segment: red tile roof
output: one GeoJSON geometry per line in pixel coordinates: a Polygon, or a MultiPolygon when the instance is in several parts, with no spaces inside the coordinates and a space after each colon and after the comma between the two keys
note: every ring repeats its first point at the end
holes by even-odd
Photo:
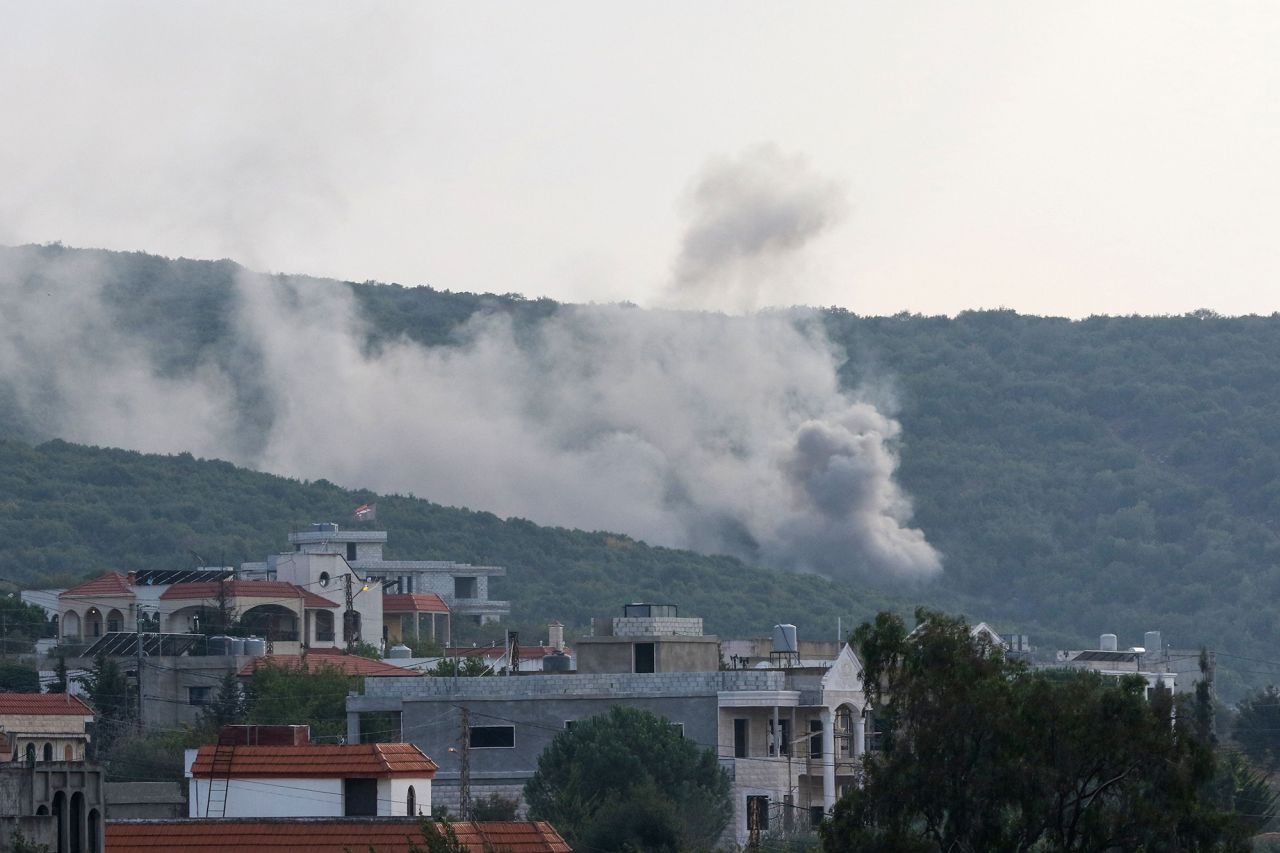
{"type": "MultiPolygon", "coordinates": [[[[338,745],[317,744],[273,746],[243,745],[232,747],[229,777],[234,778],[266,778],[339,777],[348,778],[433,777],[438,766],[415,745],[403,743],[338,745]]],[[[211,776],[215,745],[201,746],[191,769],[193,776],[203,778],[211,776]]]]}
{"type": "MultiPolygon", "coordinates": [[[[238,598],[266,598],[282,600],[295,600],[302,597],[306,608],[339,608],[339,604],[301,587],[284,581],[267,581],[233,580],[225,582],[227,596],[238,598]]],[[[219,581],[175,583],[160,595],[160,600],[196,599],[215,601],[219,595],[219,581]]]]}
{"type": "Polygon", "coordinates": [[[298,668],[313,669],[323,666],[333,666],[341,669],[348,676],[397,676],[418,677],[420,673],[381,661],[354,655],[347,655],[336,649],[311,649],[305,657],[298,654],[275,654],[258,657],[243,667],[239,672],[239,676],[251,676],[259,666],[273,665],[285,668],[298,668]]]}
{"type": "Polygon", "coordinates": [[[431,612],[442,613],[448,613],[449,609],[447,605],[439,595],[432,593],[424,594],[389,594],[383,596],[383,613],[431,612]]]}
{"type": "Polygon", "coordinates": [[[59,594],[59,599],[101,596],[133,596],[133,592],[126,576],[119,572],[112,571],[66,590],[59,594]]]}
{"type": "Polygon", "coordinates": [[[69,694],[0,693],[0,715],[82,716],[93,716],[94,710],[84,700],[69,694]]]}
{"type": "MultiPolygon", "coordinates": [[[[200,819],[107,821],[106,828],[106,849],[113,853],[257,853],[341,853],[374,849],[382,853],[407,853],[411,843],[425,844],[416,818],[277,818],[273,819],[200,819]]],[[[530,821],[505,822],[457,822],[452,825],[459,841],[473,852],[508,851],[512,853],[571,853],[571,848],[549,823],[530,821]]]]}

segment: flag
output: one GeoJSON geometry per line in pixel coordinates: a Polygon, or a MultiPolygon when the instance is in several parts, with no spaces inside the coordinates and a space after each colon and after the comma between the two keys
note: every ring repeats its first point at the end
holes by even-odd
{"type": "Polygon", "coordinates": [[[372,521],[376,520],[376,504],[365,503],[355,508],[353,515],[357,521],[372,521]]]}

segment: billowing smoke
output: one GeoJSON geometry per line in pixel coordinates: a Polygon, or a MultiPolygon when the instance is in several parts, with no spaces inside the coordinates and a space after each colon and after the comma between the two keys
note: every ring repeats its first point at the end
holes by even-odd
{"type": "Polygon", "coordinates": [[[803,157],[785,155],[770,144],[750,149],[737,158],[725,158],[710,162],[696,179],[686,201],[688,220],[668,294],[671,305],[694,308],[727,308],[748,312],[760,307],[762,288],[776,289],[807,244],[839,222],[847,206],[841,186],[813,172],[803,157]]]}
{"type": "Polygon", "coordinates": [[[69,253],[37,270],[0,270],[0,385],[39,432],[82,442],[219,457],[273,472],[420,496],[551,524],[624,532],[654,543],[736,554],[773,565],[844,575],[867,572],[913,578],[938,572],[939,556],[909,524],[910,505],[894,482],[896,422],[839,389],[838,358],[812,318],[788,311],[736,317],[612,306],[566,306],[530,328],[515,329],[505,316],[479,314],[461,329],[453,346],[427,347],[401,339],[372,349],[351,290],[337,283],[242,274],[226,322],[236,343],[179,370],[163,367],[146,328],[129,328],[127,304],[103,299],[103,270],[86,255],[69,253]]]}

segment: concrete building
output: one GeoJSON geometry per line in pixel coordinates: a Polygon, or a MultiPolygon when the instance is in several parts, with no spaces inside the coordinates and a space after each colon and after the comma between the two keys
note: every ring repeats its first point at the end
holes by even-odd
{"type": "MultiPolygon", "coordinates": [[[[1144,645],[1120,649],[1116,634],[1102,634],[1097,649],[1056,651],[1054,663],[1043,665],[1054,668],[1086,669],[1111,677],[1136,674],[1146,679],[1149,691],[1159,686],[1177,693],[1193,693],[1196,683],[1207,677],[1200,670],[1201,651],[1197,650],[1176,650],[1165,645],[1159,631],[1149,631],[1144,634],[1144,645]]],[[[1212,681],[1215,662],[1213,654],[1209,653],[1207,679],[1212,681]]]]}
{"type": "Polygon", "coordinates": [[[692,633],[693,625],[665,609],[642,616],[633,611],[606,623],[610,634],[578,640],[578,673],[468,678],[366,679],[364,695],[348,697],[348,737],[358,739],[361,713],[378,711],[400,712],[403,739],[445,760],[435,779],[435,800],[456,811],[461,771],[458,753],[447,751],[465,737],[469,747],[471,796],[477,798],[493,794],[517,799],[555,733],[619,704],[642,709],[666,718],[690,740],[714,751],[732,780],[734,816],[726,842],[745,844],[752,828],[803,827],[831,809],[842,790],[856,782],[856,763],[865,748],[864,697],[860,680],[861,665],[851,649],[843,646],[836,658],[811,665],[722,670],[708,662],[719,659],[716,637],[692,633]],[[648,652],[634,647],[653,641],[653,669],[648,671],[648,652]],[[672,669],[679,660],[690,660],[690,670],[672,669]]]}
{"type": "Polygon", "coordinates": [[[506,576],[505,568],[493,566],[477,566],[449,561],[383,560],[383,550],[388,538],[387,531],[369,530],[341,530],[336,523],[311,524],[309,529],[288,534],[292,552],[269,557],[263,562],[242,564],[241,571],[243,577],[282,578],[281,569],[291,555],[320,554],[340,555],[360,576],[379,580],[388,594],[409,594],[434,593],[442,599],[453,616],[479,623],[495,621],[510,614],[510,602],[489,599],[490,578],[506,576]]]}
{"type": "Polygon", "coordinates": [[[98,853],[103,850],[104,780],[100,767],[85,760],[89,739],[87,724],[93,721],[93,710],[79,698],[63,694],[30,694],[0,693],[0,850],[12,849],[12,840],[18,832],[34,843],[47,845],[51,853],[98,853]]]}

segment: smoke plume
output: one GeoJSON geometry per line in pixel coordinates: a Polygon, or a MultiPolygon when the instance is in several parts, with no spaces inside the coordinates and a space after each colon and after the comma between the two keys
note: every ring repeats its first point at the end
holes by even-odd
{"type": "Polygon", "coordinates": [[[688,220],[667,297],[673,305],[692,308],[728,308],[748,312],[760,307],[761,288],[785,278],[806,245],[841,220],[847,204],[841,186],[814,173],[802,157],[785,155],[773,146],[765,145],[750,149],[736,159],[720,159],[708,164],[693,184],[686,201],[688,220]]]}

